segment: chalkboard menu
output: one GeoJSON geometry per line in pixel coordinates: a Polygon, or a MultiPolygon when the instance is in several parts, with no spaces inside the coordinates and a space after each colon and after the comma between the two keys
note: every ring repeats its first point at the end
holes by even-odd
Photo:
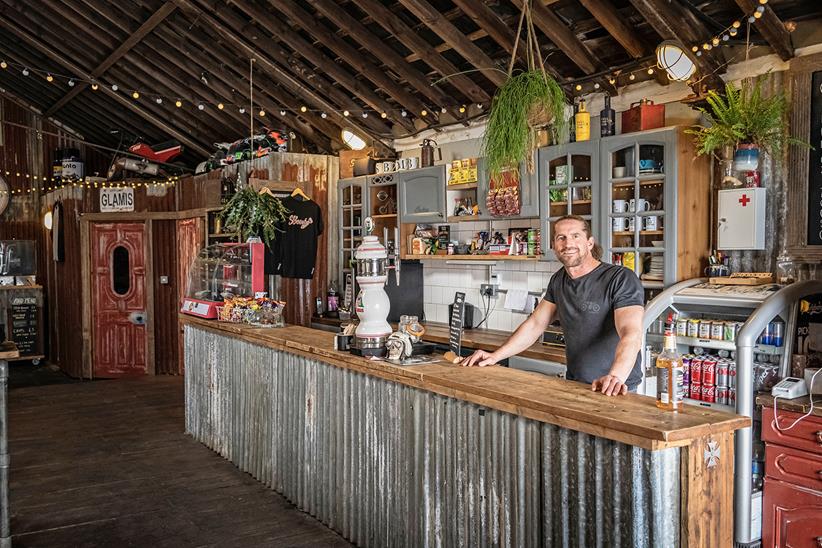
{"type": "Polygon", "coordinates": [[[27,356],[39,354],[38,349],[38,320],[37,297],[19,297],[12,300],[8,310],[8,322],[9,330],[8,336],[16,344],[21,356],[27,356]]]}
{"type": "Polygon", "coordinates": [[[822,70],[812,74],[811,107],[810,140],[812,147],[810,154],[808,188],[808,224],[807,245],[822,245],[822,70]]]}
{"type": "Polygon", "coordinates": [[[458,356],[460,356],[461,346],[461,339],[463,331],[463,326],[465,299],[465,292],[456,292],[449,324],[449,346],[451,351],[458,356]]]}

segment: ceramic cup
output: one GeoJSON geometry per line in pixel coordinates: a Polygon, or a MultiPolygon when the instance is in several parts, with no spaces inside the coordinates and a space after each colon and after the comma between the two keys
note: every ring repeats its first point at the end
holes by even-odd
{"type": "Polygon", "coordinates": [[[613,213],[625,213],[627,210],[627,201],[622,199],[613,200],[613,213]]]}
{"type": "Polygon", "coordinates": [[[635,231],[636,223],[636,219],[635,217],[632,217],[628,218],[628,231],[633,232],[635,231]]]}
{"type": "Polygon", "coordinates": [[[658,216],[644,216],[643,221],[644,230],[654,231],[658,229],[658,216]]]}
{"type": "Polygon", "coordinates": [[[626,167],[624,166],[617,166],[613,167],[613,178],[620,178],[625,177],[626,171],[626,167]]]}
{"type": "Polygon", "coordinates": [[[414,170],[412,169],[417,169],[419,166],[419,162],[420,158],[415,156],[407,158],[407,169],[414,170]]]}
{"type": "Polygon", "coordinates": [[[612,228],[613,232],[624,232],[626,229],[628,220],[624,217],[614,217],[613,219],[612,228]]]}
{"type": "Polygon", "coordinates": [[[644,199],[641,198],[637,199],[631,199],[629,202],[629,212],[642,211],[648,211],[650,208],[650,203],[644,199]]]}

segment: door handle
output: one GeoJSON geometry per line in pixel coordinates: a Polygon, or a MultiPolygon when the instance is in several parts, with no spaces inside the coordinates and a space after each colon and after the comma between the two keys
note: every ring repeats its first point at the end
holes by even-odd
{"type": "Polygon", "coordinates": [[[816,435],[816,439],[818,444],[822,445],[822,430],[818,431],[817,431],[815,435],[816,435]]]}
{"type": "Polygon", "coordinates": [[[146,325],[146,316],[145,311],[138,311],[132,312],[129,316],[129,320],[132,324],[137,325],[146,325]]]}

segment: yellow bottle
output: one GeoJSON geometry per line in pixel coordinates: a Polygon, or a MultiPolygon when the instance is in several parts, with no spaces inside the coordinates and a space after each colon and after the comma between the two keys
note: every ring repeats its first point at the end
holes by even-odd
{"type": "Polygon", "coordinates": [[[586,141],[590,139],[590,113],[586,111],[585,102],[583,98],[579,104],[579,109],[575,116],[575,137],[576,141],[586,141]]]}
{"type": "Polygon", "coordinates": [[[682,359],[677,350],[676,339],[670,315],[665,331],[663,352],[656,359],[657,377],[657,391],[656,406],[661,409],[669,411],[678,411],[683,406],[684,390],[683,378],[684,370],[682,359]]]}

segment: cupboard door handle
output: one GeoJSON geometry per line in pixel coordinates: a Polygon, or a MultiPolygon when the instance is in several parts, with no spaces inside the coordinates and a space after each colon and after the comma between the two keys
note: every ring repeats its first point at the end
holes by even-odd
{"type": "Polygon", "coordinates": [[[822,430],[816,432],[816,436],[817,442],[818,443],[821,445],[822,445],[822,430]]]}
{"type": "Polygon", "coordinates": [[[822,536],[817,536],[816,539],[817,546],[818,548],[822,548],[822,536]]]}

